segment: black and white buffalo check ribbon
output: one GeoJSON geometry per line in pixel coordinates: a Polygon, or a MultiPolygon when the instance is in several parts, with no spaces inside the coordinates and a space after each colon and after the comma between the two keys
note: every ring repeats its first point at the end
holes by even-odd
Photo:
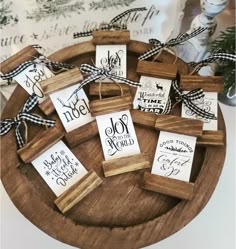
{"type": "Polygon", "coordinates": [[[121,22],[122,18],[129,15],[130,13],[140,11],[144,11],[148,9],[144,7],[141,8],[135,8],[127,10],[116,16],[107,24],[108,23],[102,23],[100,26],[100,28],[87,31],[83,32],[74,33],[74,38],[84,37],[91,36],[93,31],[103,30],[106,31],[114,29],[116,30],[120,30],[127,29],[127,25],[125,24],[120,24],[117,22],[121,22]]]}
{"type": "Polygon", "coordinates": [[[212,54],[210,54],[208,58],[199,62],[192,62],[188,63],[188,65],[194,68],[194,72],[199,72],[199,70],[203,67],[208,65],[212,63],[222,64],[223,63],[226,61],[231,61],[235,62],[236,60],[236,56],[235,52],[233,53],[228,52],[221,50],[216,50],[218,51],[213,51],[212,54]]]}
{"type": "Polygon", "coordinates": [[[9,119],[1,120],[0,123],[0,136],[4,135],[10,131],[13,126],[15,126],[15,130],[17,143],[20,148],[24,146],[25,143],[20,133],[20,125],[21,125],[23,121],[29,121],[36,124],[49,126],[50,127],[55,125],[55,121],[47,119],[44,119],[34,114],[30,114],[29,111],[31,111],[38,103],[38,98],[37,96],[33,94],[28,99],[25,103],[22,109],[13,119],[9,119]]]}
{"type": "Polygon", "coordinates": [[[155,46],[151,49],[147,51],[138,58],[140,60],[144,60],[155,55],[159,53],[161,49],[166,48],[170,48],[182,43],[196,36],[206,30],[208,28],[199,27],[191,33],[182,33],[177,36],[177,37],[172,39],[165,43],[160,43],[162,42],[156,39],[150,39],[149,42],[151,44],[155,46]]]}
{"type": "Polygon", "coordinates": [[[52,69],[71,69],[75,67],[75,66],[65,63],[53,61],[49,60],[49,59],[42,55],[38,56],[40,57],[34,59],[34,60],[27,61],[21,64],[16,68],[12,71],[8,72],[10,73],[0,75],[0,78],[3,80],[8,80],[13,78],[18,75],[22,72],[27,68],[32,65],[36,67],[37,64],[41,64],[47,67],[52,71],[54,70],[52,69]]]}
{"type": "Polygon", "coordinates": [[[71,96],[75,94],[87,84],[91,82],[99,79],[103,80],[107,78],[108,78],[114,81],[119,81],[127,84],[131,86],[136,87],[140,86],[142,85],[138,82],[132,81],[123,77],[118,76],[113,73],[113,67],[105,68],[98,68],[98,67],[87,64],[81,64],[80,69],[81,72],[85,74],[86,74],[90,75],[80,83],[78,88],[75,90],[71,96]]]}
{"type": "Polygon", "coordinates": [[[195,114],[203,118],[208,119],[216,119],[215,115],[204,110],[200,108],[192,102],[194,101],[204,97],[205,96],[203,91],[201,88],[195,89],[187,93],[186,94],[182,92],[178,85],[177,80],[173,80],[172,83],[173,88],[175,91],[177,95],[177,97],[176,99],[183,102],[186,106],[191,111],[195,114]]]}

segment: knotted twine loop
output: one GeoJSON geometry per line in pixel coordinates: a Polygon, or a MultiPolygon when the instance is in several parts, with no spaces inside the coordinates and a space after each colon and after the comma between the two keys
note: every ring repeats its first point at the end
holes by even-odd
{"type": "Polygon", "coordinates": [[[178,57],[174,49],[168,48],[161,48],[157,55],[156,54],[152,61],[153,62],[157,60],[158,60],[158,58],[160,55],[164,50],[171,51],[172,54],[175,55],[175,59],[173,63],[174,64],[176,64],[178,60],[178,57]]]}
{"type": "Polygon", "coordinates": [[[175,38],[172,39],[165,43],[163,43],[160,41],[156,39],[151,39],[150,38],[149,43],[154,45],[155,46],[151,49],[145,52],[137,59],[142,60],[144,60],[155,55],[160,52],[161,49],[170,49],[170,48],[180,44],[198,35],[207,29],[207,28],[200,27],[190,33],[184,33],[180,34],[175,38]]]}
{"type": "MultiPolygon", "coordinates": [[[[101,92],[102,84],[104,82],[100,81],[99,82],[99,98],[101,101],[102,97],[102,90],[101,92]]],[[[112,80],[113,82],[119,86],[121,95],[119,96],[123,96],[124,93],[123,92],[122,86],[116,81],[112,80]]]]}
{"type": "Polygon", "coordinates": [[[199,72],[201,68],[210,64],[213,63],[221,64],[225,62],[226,61],[231,61],[235,62],[236,60],[236,56],[235,52],[229,52],[222,50],[215,50],[217,51],[213,51],[209,56],[209,57],[199,62],[192,62],[188,63],[189,66],[193,68],[193,69],[190,73],[190,75],[194,75],[192,74],[199,72]]]}
{"type": "Polygon", "coordinates": [[[74,39],[77,38],[82,37],[86,37],[91,36],[94,31],[105,30],[103,31],[116,30],[126,30],[127,28],[127,24],[122,24],[117,22],[121,22],[124,17],[129,15],[130,13],[140,11],[144,11],[148,9],[144,7],[140,7],[142,8],[135,8],[127,10],[116,16],[107,24],[108,23],[104,23],[100,24],[98,29],[94,29],[83,32],[78,32],[73,34],[74,39]]]}
{"type": "Polygon", "coordinates": [[[205,96],[203,91],[201,88],[195,89],[185,94],[179,87],[178,85],[178,81],[177,80],[173,80],[172,83],[173,88],[177,95],[176,100],[178,101],[173,105],[173,109],[178,103],[183,102],[189,109],[193,113],[205,119],[211,119],[216,120],[216,116],[214,114],[207,112],[199,107],[192,102],[194,101],[202,98],[205,96]]]}
{"type": "Polygon", "coordinates": [[[44,119],[35,114],[29,113],[38,103],[38,97],[34,94],[28,98],[20,112],[12,119],[8,119],[2,120],[0,122],[0,134],[1,136],[6,134],[11,130],[14,125],[15,127],[15,131],[17,144],[19,148],[22,148],[25,144],[27,140],[28,129],[27,126],[26,121],[29,121],[35,124],[44,125],[50,127],[55,125],[55,121],[54,120],[44,119]],[[22,123],[26,126],[25,133],[25,142],[20,132],[20,127],[22,123]]]}
{"type": "Polygon", "coordinates": [[[65,63],[53,61],[49,60],[49,59],[42,55],[38,56],[40,57],[32,57],[34,60],[27,61],[19,65],[18,67],[11,71],[6,74],[1,74],[0,77],[3,80],[8,80],[13,78],[18,75],[30,66],[32,66],[36,67],[37,64],[40,64],[47,67],[53,72],[54,72],[54,68],[66,70],[74,68],[76,66],[65,63]]]}
{"type": "Polygon", "coordinates": [[[114,65],[107,68],[98,68],[98,67],[87,64],[81,64],[80,69],[81,72],[86,74],[89,75],[88,77],[81,82],[80,83],[78,87],[72,94],[69,99],[74,95],[87,84],[89,83],[97,80],[100,79],[102,80],[107,78],[114,81],[119,81],[125,83],[130,86],[135,87],[141,86],[142,85],[138,82],[130,80],[120,76],[115,75],[113,71],[113,67],[114,65]]]}

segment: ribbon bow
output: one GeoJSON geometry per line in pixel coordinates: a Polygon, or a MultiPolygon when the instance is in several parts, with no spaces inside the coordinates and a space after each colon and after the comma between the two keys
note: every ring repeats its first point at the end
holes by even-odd
{"type": "Polygon", "coordinates": [[[100,68],[87,64],[81,64],[80,69],[81,72],[86,74],[90,74],[90,76],[89,76],[81,82],[79,86],[73,93],[69,99],[75,94],[82,88],[87,84],[98,79],[102,79],[101,80],[108,78],[115,81],[120,81],[134,87],[142,86],[141,85],[139,82],[132,81],[123,77],[118,76],[116,75],[112,72],[113,68],[112,66],[109,66],[109,68],[100,68]]]}
{"type": "Polygon", "coordinates": [[[49,59],[42,55],[39,56],[39,57],[34,60],[27,61],[19,65],[18,67],[6,74],[0,75],[0,78],[3,80],[8,80],[13,78],[22,72],[28,67],[33,65],[35,66],[38,64],[42,64],[46,66],[51,69],[52,72],[53,70],[53,68],[59,69],[63,69],[63,68],[67,69],[71,69],[75,67],[74,66],[66,63],[58,62],[49,60],[49,59]]]}
{"type": "Polygon", "coordinates": [[[223,50],[215,50],[217,51],[213,51],[211,55],[207,58],[206,59],[199,62],[192,62],[188,63],[189,66],[194,67],[194,72],[198,72],[202,67],[206,66],[211,63],[216,63],[220,64],[223,63],[228,60],[229,61],[236,61],[236,56],[235,52],[233,53],[227,52],[223,50]]]}
{"type": "Polygon", "coordinates": [[[177,99],[184,101],[183,102],[192,112],[205,119],[216,119],[215,115],[204,110],[200,108],[193,103],[194,100],[197,100],[204,97],[205,96],[203,91],[201,88],[195,89],[185,94],[182,91],[178,86],[177,80],[174,80],[172,84],[173,88],[177,94],[178,95],[177,99]]]}
{"type": "Polygon", "coordinates": [[[83,32],[74,33],[74,38],[84,37],[91,36],[93,31],[104,30],[109,30],[113,29],[118,30],[127,29],[127,25],[123,24],[117,24],[117,22],[121,20],[124,17],[128,15],[133,12],[139,11],[143,11],[148,9],[144,7],[140,8],[136,8],[130,9],[116,16],[107,24],[103,23],[104,24],[101,24],[99,29],[95,29],[83,32]]]}
{"type": "Polygon", "coordinates": [[[15,130],[17,143],[20,148],[24,146],[25,143],[20,133],[20,129],[19,129],[22,122],[26,120],[36,124],[45,125],[50,126],[50,127],[55,125],[55,121],[41,118],[37,116],[34,114],[30,114],[29,111],[30,111],[37,105],[38,101],[38,97],[35,95],[31,95],[28,99],[23,106],[22,110],[12,119],[8,119],[2,120],[0,122],[0,136],[4,135],[10,131],[13,126],[15,126],[15,130]]]}
{"type": "Polygon", "coordinates": [[[206,30],[208,28],[199,27],[191,33],[182,33],[177,36],[177,37],[172,39],[165,43],[160,43],[162,42],[156,39],[149,39],[149,43],[153,45],[155,46],[151,49],[145,52],[137,59],[142,60],[144,60],[160,52],[160,50],[164,48],[168,48],[173,47],[194,37],[206,30]]]}

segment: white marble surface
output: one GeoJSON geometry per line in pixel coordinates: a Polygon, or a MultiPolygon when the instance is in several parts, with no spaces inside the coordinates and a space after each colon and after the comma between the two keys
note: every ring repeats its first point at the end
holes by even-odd
{"type": "MultiPolygon", "coordinates": [[[[177,248],[186,249],[206,249],[236,249],[235,233],[235,218],[236,202],[235,183],[236,179],[235,175],[236,157],[236,137],[235,133],[236,121],[236,109],[225,105],[221,105],[227,128],[227,153],[224,168],[214,194],[203,211],[190,223],[183,229],[163,241],[147,247],[144,249],[173,249],[177,248]]],[[[2,185],[0,185],[1,203],[1,249],[62,249],[73,249],[74,247],[64,244],[50,237],[44,233],[27,220],[15,207],[9,198],[2,185]]]]}

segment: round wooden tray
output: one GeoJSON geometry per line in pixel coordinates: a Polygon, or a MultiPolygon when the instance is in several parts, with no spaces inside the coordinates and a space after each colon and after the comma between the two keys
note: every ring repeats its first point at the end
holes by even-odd
{"type": "MultiPolygon", "coordinates": [[[[222,170],[227,146],[217,147],[201,147],[197,146],[195,154],[191,177],[191,182],[195,183],[193,200],[189,201],[183,201],[160,194],[145,190],[140,187],[144,170],[133,172],[112,177],[104,178],[101,167],[101,162],[103,158],[100,141],[98,136],[74,148],[73,152],[87,169],[93,168],[103,179],[103,184],[63,216],[54,205],[55,196],[31,165],[21,165],[16,153],[15,134],[13,128],[8,134],[2,137],[1,156],[1,177],[3,184],[11,199],[23,215],[43,231],[54,238],[70,245],[85,249],[126,249],[143,247],[159,241],[178,231],[192,220],[204,207],[209,200],[215,188],[222,170]]],[[[95,46],[90,42],[83,42],[63,49],[50,56],[50,59],[72,63],[78,65],[82,63],[90,63],[95,56],[95,46]]],[[[159,132],[135,126],[135,128],[142,153],[147,152],[152,163],[159,132]]],[[[150,48],[148,44],[131,40],[128,46],[128,78],[135,80],[140,79],[136,73],[137,56],[150,48]]],[[[16,116],[28,96],[22,88],[18,86],[8,102],[3,112],[2,119],[16,116]]],[[[173,55],[164,52],[159,59],[164,62],[171,63],[176,59],[173,55]]],[[[179,59],[177,65],[180,73],[187,74],[189,70],[188,66],[179,59]]],[[[31,138],[44,129],[40,126],[32,125],[29,128],[31,138]]],[[[225,130],[225,124],[219,107],[219,129],[225,130]]],[[[52,118],[58,119],[57,115],[53,114],[52,118]]]]}

